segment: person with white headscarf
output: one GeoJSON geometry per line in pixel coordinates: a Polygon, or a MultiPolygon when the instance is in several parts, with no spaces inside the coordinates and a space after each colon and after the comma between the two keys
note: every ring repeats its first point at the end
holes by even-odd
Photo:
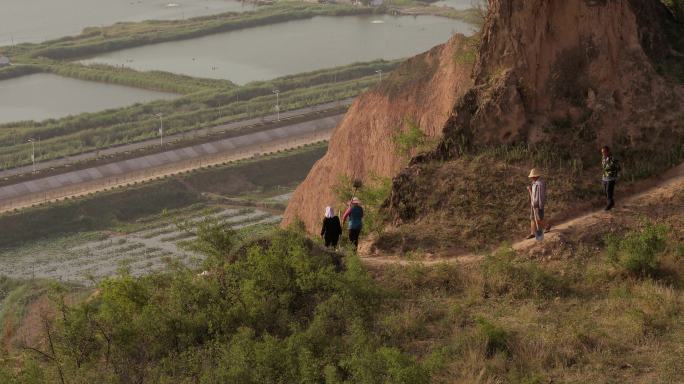
{"type": "Polygon", "coordinates": [[[324,238],[326,247],[337,247],[340,235],[342,234],[342,230],[341,223],[339,217],[335,215],[332,207],[328,206],[325,211],[325,215],[321,232],[321,236],[324,238]]]}

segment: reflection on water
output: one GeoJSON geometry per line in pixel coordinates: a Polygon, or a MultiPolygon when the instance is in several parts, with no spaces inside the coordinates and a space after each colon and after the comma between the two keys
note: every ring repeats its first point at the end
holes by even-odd
{"type": "Polygon", "coordinates": [[[469,34],[473,32],[472,26],[461,21],[433,16],[401,16],[375,15],[371,16],[319,17],[239,30],[182,41],[157,44],[108,53],[82,62],[89,63],[97,62],[130,67],[140,70],[161,70],[194,76],[227,79],[240,84],[256,80],[264,80],[291,74],[382,58],[391,59],[409,57],[444,42],[455,32],[469,34]]]}
{"type": "Polygon", "coordinates": [[[37,42],[80,33],[84,27],[108,25],[123,21],[139,21],[151,19],[179,19],[228,12],[239,12],[256,9],[251,3],[242,3],[236,0],[68,0],[0,0],[0,46],[24,42],[37,42]]]}
{"type": "Polygon", "coordinates": [[[35,74],[17,78],[0,81],[0,123],[28,120],[42,120],[50,118],[57,118],[84,112],[92,112],[160,99],[171,99],[179,96],[173,94],[139,89],[116,85],[105,84],[66,78],[50,74],[35,74]]]}

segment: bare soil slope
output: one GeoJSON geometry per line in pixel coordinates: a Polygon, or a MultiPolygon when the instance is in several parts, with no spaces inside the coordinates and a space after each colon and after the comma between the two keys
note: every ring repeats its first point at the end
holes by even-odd
{"type": "MultiPolygon", "coordinates": [[[[556,223],[550,232],[546,234],[543,242],[538,242],[533,239],[519,241],[512,244],[511,248],[521,255],[527,255],[533,257],[550,257],[557,248],[567,243],[582,240],[588,243],[594,242],[604,235],[612,228],[619,226],[634,226],[634,222],[644,218],[649,218],[656,222],[660,214],[684,213],[684,163],[657,179],[656,185],[643,191],[630,196],[619,202],[617,207],[610,212],[601,211],[595,211],[579,215],[562,222],[556,223]]],[[[422,257],[414,259],[407,258],[400,255],[373,255],[374,243],[370,240],[365,242],[361,245],[360,252],[364,263],[371,267],[383,267],[389,265],[420,265],[429,266],[443,264],[465,264],[482,261],[484,254],[467,253],[457,254],[431,254],[426,258],[422,257]]]]}
{"type": "Polygon", "coordinates": [[[680,116],[679,108],[682,92],[657,73],[656,64],[671,54],[664,26],[673,18],[659,0],[619,0],[615,1],[585,0],[534,0],[530,1],[494,0],[484,30],[474,77],[475,86],[456,108],[458,112],[448,125],[445,137],[455,139],[458,133],[470,134],[477,143],[526,141],[531,143],[568,136],[570,127],[577,138],[595,142],[634,145],[642,141],[651,141],[655,136],[671,134],[672,120],[680,116]]]}
{"type": "Polygon", "coordinates": [[[315,165],[305,181],[296,191],[285,214],[284,226],[290,224],[298,217],[304,221],[309,231],[315,232],[325,207],[329,205],[334,206],[338,203],[332,189],[342,175],[355,179],[366,179],[372,175],[387,177],[394,176],[407,163],[395,149],[393,138],[405,125],[407,119],[414,120],[429,137],[440,137],[445,123],[452,113],[454,104],[471,85],[471,70],[475,55],[472,41],[460,35],[456,35],[446,43],[409,60],[375,88],[357,98],[342,122],[333,133],[327,154],[315,165]]]}

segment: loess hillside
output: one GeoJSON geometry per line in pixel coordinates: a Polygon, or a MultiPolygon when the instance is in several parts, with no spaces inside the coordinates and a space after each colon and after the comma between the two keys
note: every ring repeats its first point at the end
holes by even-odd
{"type": "Polygon", "coordinates": [[[431,248],[489,249],[503,241],[512,240],[526,233],[528,205],[524,187],[528,170],[536,166],[545,172],[550,192],[551,222],[601,206],[599,147],[610,145],[622,162],[624,170],[618,191],[624,195],[641,187],[636,181],[659,174],[680,162],[684,154],[684,115],[681,108],[684,93],[680,84],[663,73],[659,65],[674,54],[667,34],[675,28],[681,28],[664,5],[657,1],[542,1],[519,2],[502,0],[492,2],[473,76],[474,86],[456,103],[453,116],[445,125],[443,137],[436,150],[417,159],[396,177],[387,208],[399,229],[386,234],[377,245],[387,248],[408,244],[431,248]]]}
{"type": "Polygon", "coordinates": [[[365,180],[375,177],[393,177],[406,163],[405,157],[395,149],[393,139],[398,133],[406,130],[411,123],[417,124],[427,137],[440,138],[444,124],[450,117],[454,104],[471,85],[470,73],[474,59],[474,41],[458,34],[446,43],[405,62],[378,86],[357,98],[342,122],[333,133],[327,154],[314,166],[306,180],[296,191],[285,214],[284,224],[288,225],[298,218],[302,219],[309,231],[316,231],[322,213],[327,205],[337,206],[339,202],[332,189],[344,177],[365,180]]]}
{"type": "Polygon", "coordinates": [[[386,226],[370,250],[403,253],[414,250],[442,252],[485,250],[524,235],[527,227],[526,176],[531,167],[543,168],[550,188],[549,210],[556,221],[601,206],[599,149],[603,144],[613,147],[625,170],[618,191],[624,194],[642,187],[639,181],[659,174],[684,159],[684,91],[671,69],[681,64],[682,21],[658,0],[574,1],[531,1],[493,0],[482,32],[467,43],[470,50],[454,54],[453,47],[464,39],[456,37],[442,47],[408,61],[401,69],[413,71],[413,77],[431,73],[455,73],[424,78],[417,90],[414,83],[400,84],[401,68],[380,87],[360,97],[333,136],[328,154],[318,163],[297,191],[288,211],[286,224],[300,216],[310,231],[315,231],[323,206],[340,203],[332,190],[341,175],[369,183],[373,175],[394,179],[382,213],[386,226]],[[414,116],[420,129],[439,141],[432,149],[413,154],[408,166],[392,141],[402,120],[414,116]],[[438,67],[426,72],[424,63],[441,50],[447,58],[432,63],[438,67]]]}

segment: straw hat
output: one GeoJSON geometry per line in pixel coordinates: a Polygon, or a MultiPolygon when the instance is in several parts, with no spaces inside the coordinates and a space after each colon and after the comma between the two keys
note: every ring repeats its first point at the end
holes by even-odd
{"type": "Polygon", "coordinates": [[[542,172],[535,168],[533,168],[530,172],[528,178],[538,177],[542,176],[542,172]]]}
{"type": "Polygon", "coordinates": [[[353,197],[351,201],[352,204],[360,204],[361,202],[357,197],[353,197]]]}

